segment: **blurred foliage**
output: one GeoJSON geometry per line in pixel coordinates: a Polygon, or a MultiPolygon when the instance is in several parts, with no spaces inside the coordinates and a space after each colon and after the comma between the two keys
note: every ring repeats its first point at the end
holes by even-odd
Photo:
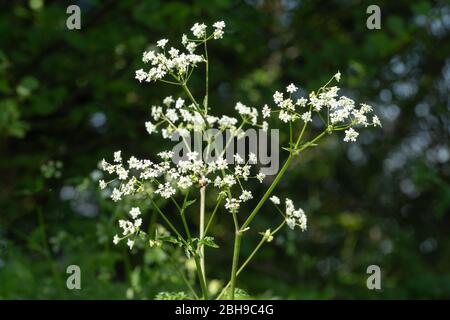
{"type": "MultiPolygon", "coordinates": [[[[141,85],[133,78],[143,51],[161,37],[177,39],[195,22],[227,21],[227,32],[224,39],[211,47],[211,104],[216,114],[232,112],[237,100],[259,107],[271,99],[272,92],[291,82],[298,84],[304,92],[316,89],[338,70],[343,74],[342,85],[346,94],[371,103],[384,124],[383,130],[365,130],[356,144],[343,144],[335,137],[329,137],[321,146],[300,157],[279,187],[279,193],[294,199],[309,215],[309,231],[303,234],[286,230],[261,252],[239,279],[239,286],[254,298],[448,298],[450,294],[450,164],[449,134],[450,86],[450,7],[447,1],[378,1],[382,15],[382,30],[368,30],[366,8],[372,2],[355,0],[337,1],[282,0],[120,1],[78,0],[82,15],[82,30],[66,30],[66,5],[60,0],[2,1],[0,13],[0,159],[1,181],[0,206],[0,299],[38,298],[129,299],[155,298],[163,299],[185,297],[184,286],[177,273],[181,264],[188,278],[193,277],[191,264],[177,251],[169,253],[158,248],[129,252],[122,246],[113,246],[111,240],[117,228],[116,221],[133,203],[112,204],[95,186],[101,176],[97,162],[120,148],[128,155],[151,156],[165,145],[146,134],[143,121],[149,114],[149,107],[166,95],[180,93],[161,85],[141,85]],[[67,291],[65,269],[70,264],[80,265],[82,272],[82,290],[67,291]],[[366,268],[373,263],[382,268],[382,291],[371,291],[366,288],[366,268]]],[[[229,273],[230,255],[218,255],[216,249],[208,249],[209,276],[217,292],[229,273]]],[[[275,223],[277,215],[267,209],[248,233],[242,245],[242,255],[248,255],[258,240],[258,232],[275,223]]],[[[228,215],[223,214],[213,231],[218,243],[231,253],[232,234],[228,215]]],[[[255,186],[254,193],[261,194],[265,186],[255,186]]],[[[146,224],[152,218],[152,211],[147,209],[146,224]]],[[[193,215],[190,222],[198,223],[193,215]]]]}

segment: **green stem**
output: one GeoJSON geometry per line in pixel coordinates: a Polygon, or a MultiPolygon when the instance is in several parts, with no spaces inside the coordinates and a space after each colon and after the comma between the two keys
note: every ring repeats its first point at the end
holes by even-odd
{"type": "MultiPolygon", "coordinates": [[[[263,244],[268,240],[263,236],[259,243],[258,244],[249,256],[245,261],[239,268],[236,273],[236,277],[238,276],[253,258],[259,250],[263,244]]],[[[278,232],[284,225],[286,220],[282,220],[284,221],[272,232],[271,231],[271,236],[272,236],[278,232]]],[[[227,284],[222,290],[218,297],[215,299],[220,299],[220,298],[225,292],[231,284],[231,281],[227,283],[227,284]]]]}
{"type": "Polygon", "coordinates": [[[259,211],[263,205],[269,197],[274,189],[277,185],[285,173],[293,159],[293,157],[292,153],[291,153],[285,162],[283,166],[268,189],[263,196],[249,216],[246,220],[241,227],[241,230],[247,228],[248,226],[259,211]]]}
{"type": "Polygon", "coordinates": [[[195,255],[194,257],[194,261],[195,261],[197,273],[202,291],[203,298],[204,300],[208,299],[208,293],[206,283],[203,275],[201,271],[201,266],[200,261],[198,255],[195,255]]]}
{"type": "MultiPolygon", "coordinates": [[[[204,237],[205,223],[205,191],[206,187],[204,186],[200,188],[200,218],[199,229],[200,227],[199,234],[199,239],[203,239],[204,237]]],[[[199,249],[200,249],[200,261],[201,271],[203,275],[205,283],[206,281],[205,262],[204,249],[204,245],[201,245],[199,249]]]]}
{"type": "Polygon", "coordinates": [[[181,85],[183,89],[188,96],[191,101],[193,102],[196,109],[199,114],[200,114],[204,121],[206,126],[208,127],[208,125],[209,125],[204,113],[200,110],[199,105],[193,96],[189,89],[185,83],[182,83],[181,85]]]}
{"type": "Polygon", "coordinates": [[[204,231],[204,235],[206,235],[212,222],[219,207],[222,201],[222,198],[220,198],[217,202],[215,207],[209,219],[205,229],[204,231]]]}
{"type": "Polygon", "coordinates": [[[153,205],[160,215],[170,228],[181,240],[185,245],[189,245],[187,243],[178,231],[166,216],[160,209],[152,199],[151,201],[152,205],[153,205]]]}
{"type": "Polygon", "coordinates": [[[205,79],[205,99],[204,104],[205,114],[209,113],[208,112],[208,101],[209,83],[209,61],[207,48],[207,44],[206,39],[204,43],[205,57],[206,61],[205,68],[206,69],[205,74],[206,72],[205,79]]]}
{"type": "Polygon", "coordinates": [[[233,257],[232,266],[231,279],[230,283],[231,289],[231,299],[234,300],[235,287],[237,275],[237,269],[239,260],[240,244],[242,235],[239,230],[236,230],[234,244],[233,257]]]}

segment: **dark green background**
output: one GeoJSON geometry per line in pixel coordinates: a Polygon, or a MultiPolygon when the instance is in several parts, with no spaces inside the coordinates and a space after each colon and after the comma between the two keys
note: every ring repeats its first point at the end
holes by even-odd
{"type": "MultiPolygon", "coordinates": [[[[273,92],[292,82],[308,91],[316,89],[337,71],[341,71],[343,93],[373,105],[383,124],[383,129],[364,129],[357,144],[344,144],[341,137],[329,137],[317,148],[310,150],[295,163],[278,188],[277,194],[289,197],[308,214],[309,225],[307,233],[284,231],[261,252],[239,279],[238,286],[256,298],[450,298],[450,204],[449,167],[450,5],[445,1],[219,1],[74,1],[82,10],[82,29],[70,31],[65,27],[67,1],[1,1],[0,10],[0,299],[43,298],[153,298],[158,291],[178,291],[184,289],[168,262],[168,255],[159,250],[139,250],[131,255],[123,245],[114,247],[110,241],[117,230],[116,219],[124,215],[128,204],[116,205],[101,196],[95,183],[98,161],[121,148],[125,156],[150,157],[164,147],[159,139],[146,134],[143,121],[149,118],[150,105],[160,103],[163,96],[182,94],[173,88],[162,85],[139,84],[134,78],[134,71],[142,67],[141,55],[148,45],[163,37],[176,40],[196,22],[212,23],[223,19],[227,25],[225,39],[212,43],[209,54],[211,67],[211,104],[214,114],[232,113],[236,100],[258,108],[270,100],[273,92]],[[65,288],[66,266],[76,264],[82,268],[82,291],[70,291],[65,288]],[[366,288],[366,268],[373,263],[382,268],[382,291],[371,291],[366,288]],[[382,15],[382,30],[368,30],[366,9],[369,4],[379,4],[382,15]],[[44,173],[41,166],[51,161],[62,161],[61,176],[44,173]]],[[[213,232],[226,254],[208,250],[209,279],[225,279],[229,274],[233,234],[227,213],[223,211],[213,232]]],[[[243,242],[242,253],[247,255],[259,239],[257,232],[277,223],[275,214],[267,206],[243,242]]],[[[193,78],[194,95],[203,91],[194,88],[202,79],[193,78]]],[[[254,194],[261,195],[265,187],[254,185],[254,194]]],[[[196,215],[191,215],[190,222],[196,224],[196,215]]]]}

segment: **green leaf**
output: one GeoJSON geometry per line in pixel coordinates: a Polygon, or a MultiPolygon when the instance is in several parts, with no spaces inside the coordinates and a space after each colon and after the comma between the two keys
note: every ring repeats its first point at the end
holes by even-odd
{"type": "Polygon", "coordinates": [[[219,248],[219,246],[214,242],[214,238],[212,237],[207,236],[202,239],[198,241],[198,246],[203,245],[214,248],[219,248]]]}

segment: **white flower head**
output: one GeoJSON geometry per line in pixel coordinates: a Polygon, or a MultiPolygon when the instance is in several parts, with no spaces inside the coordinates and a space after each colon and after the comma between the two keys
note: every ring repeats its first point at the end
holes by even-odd
{"type": "Polygon", "coordinates": [[[231,213],[237,213],[239,209],[240,205],[240,200],[233,198],[227,198],[226,201],[225,208],[231,213]]]}
{"type": "Polygon", "coordinates": [[[263,172],[259,172],[256,176],[257,180],[259,180],[260,183],[262,183],[266,176],[263,172]]]}
{"type": "Polygon", "coordinates": [[[205,37],[206,33],[206,27],[208,27],[204,24],[195,23],[193,27],[190,30],[192,31],[193,35],[199,39],[205,37]]]}
{"type": "Polygon", "coordinates": [[[137,207],[133,207],[129,212],[129,214],[133,217],[131,218],[136,219],[140,214],[141,216],[141,212],[139,208],[137,207]]]}
{"type": "Polygon", "coordinates": [[[107,185],[105,181],[103,180],[99,180],[99,186],[101,190],[105,189],[107,185]]]}
{"type": "Polygon", "coordinates": [[[252,193],[250,191],[244,190],[243,191],[239,198],[242,202],[245,202],[253,198],[252,193]]]}
{"type": "Polygon", "coordinates": [[[120,150],[115,152],[114,153],[114,162],[118,163],[122,162],[121,152],[120,150]]]}
{"type": "Polygon", "coordinates": [[[357,137],[359,136],[359,133],[354,130],[353,128],[348,128],[350,129],[345,130],[345,136],[343,140],[346,142],[353,141],[351,142],[355,142],[357,137]]]}
{"type": "Polygon", "coordinates": [[[150,121],[146,121],[148,122],[145,122],[145,126],[148,133],[151,134],[155,132],[157,132],[156,126],[150,121]]]}
{"type": "Polygon", "coordinates": [[[135,78],[140,82],[142,82],[142,81],[147,79],[148,77],[148,73],[147,73],[142,69],[138,69],[140,70],[136,70],[135,74],[135,78]]]}
{"type": "Polygon", "coordinates": [[[130,249],[130,251],[133,247],[135,242],[133,241],[135,240],[128,239],[127,241],[127,245],[130,249]]]}
{"type": "Polygon", "coordinates": [[[268,106],[267,104],[265,105],[264,106],[262,110],[262,114],[263,118],[267,118],[270,117],[271,110],[268,106]]]}
{"type": "Polygon", "coordinates": [[[273,202],[275,205],[279,205],[280,204],[280,200],[277,196],[274,195],[268,199],[273,202]]]}
{"type": "Polygon", "coordinates": [[[252,153],[251,151],[249,154],[249,158],[248,162],[251,164],[256,164],[257,162],[257,158],[256,154],[252,153]]]}
{"type": "Polygon", "coordinates": [[[157,42],[157,47],[164,48],[165,46],[168,42],[168,40],[166,39],[162,39],[158,41],[157,42]]]}
{"type": "Polygon", "coordinates": [[[335,78],[337,82],[339,82],[341,78],[341,73],[339,71],[334,75],[334,79],[335,78]]]}
{"type": "Polygon", "coordinates": [[[382,126],[380,121],[378,117],[379,116],[374,115],[372,119],[372,124],[373,126],[377,126],[381,127],[382,126]]]}
{"type": "Polygon", "coordinates": [[[291,84],[287,86],[286,91],[289,93],[293,93],[297,91],[298,89],[292,82],[291,84]]]}

